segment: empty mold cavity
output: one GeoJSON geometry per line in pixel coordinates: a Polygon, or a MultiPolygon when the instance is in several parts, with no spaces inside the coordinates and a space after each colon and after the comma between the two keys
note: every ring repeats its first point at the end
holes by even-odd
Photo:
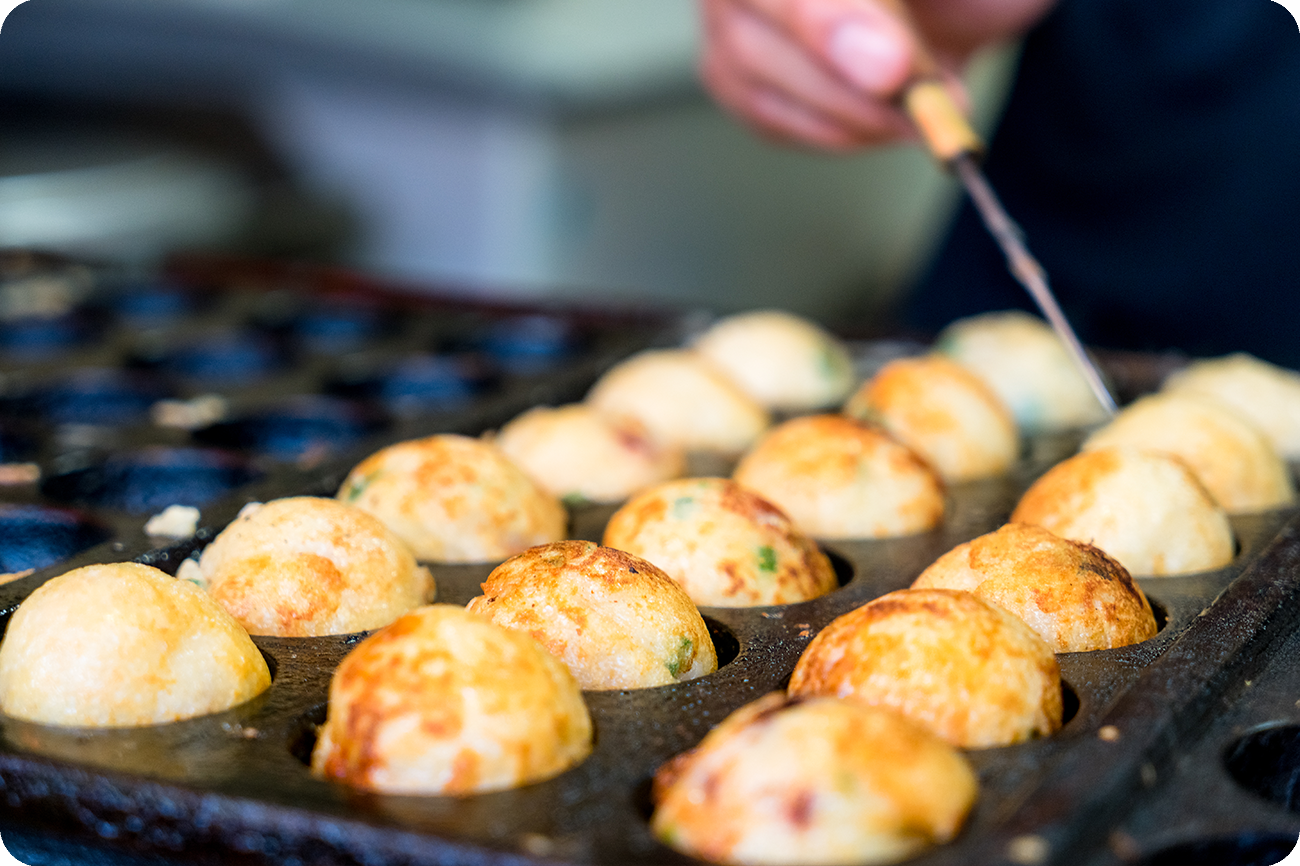
{"type": "Polygon", "coordinates": [[[703,617],[713,642],[717,659],[717,666],[719,670],[734,661],[740,652],[740,645],[738,640],[731,630],[719,622],[709,617],[703,617]]]}
{"type": "Polygon", "coordinates": [[[290,752],[298,761],[307,766],[311,766],[311,759],[318,735],[318,730],[326,721],[328,709],[328,704],[323,703],[313,707],[301,716],[289,738],[288,748],[290,752]]]}
{"type": "Polygon", "coordinates": [[[396,413],[406,414],[459,408],[478,395],[492,388],[497,380],[493,366],[482,356],[475,353],[456,353],[452,354],[410,356],[397,363],[376,369],[347,371],[328,384],[329,390],[340,395],[370,399],[380,402],[396,413]]]}
{"type": "Polygon", "coordinates": [[[588,344],[588,336],[569,320],[559,316],[536,314],[507,318],[483,327],[471,341],[472,346],[486,352],[508,370],[518,373],[534,373],[548,370],[581,352],[588,344]]]}
{"type": "Polygon", "coordinates": [[[823,553],[828,557],[835,574],[838,588],[846,586],[853,580],[855,572],[854,566],[847,558],[831,550],[822,548],[823,553]]]}
{"type": "Polygon", "coordinates": [[[203,506],[228,492],[258,479],[261,473],[236,456],[215,450],[156,447],[108,457],[104,462],[50,477],[42,484],[42,491],[48,496],[62,501],[118,510],[133,514],[145,514],[160,511],[170,505],[203,506]]]}
{"type": "Polygon", "coordinates": [[[71,510],[32,505],[0,504],[0,573],[9,574],[44,568],[58,563],[107,540],[111,534],[107,528],[86,516],[71,510]]]}
{"type": "Polygon", "coordinates": [[[265,662],[273,683],[278,676],[278,660],[267,648],[257,644],[255,643],[265,662]]]}
{"type": "Polygon", "coordinates": [[[337,453],[360,443],[364,438],[385,428],[390,421],[384,414],[364,404],[339,398],[319,396],[298,396],[273,406],[199,430],[194,435],[200,441],[219,446],[254,451],[282,461],[337,453]]]}
{"type": "Polygon", "coordinates": [[[38,443],[35,436],[25,432],[5,426],[0,426],[0,464],[24,463],[33,460],[39,449],[38,443]]]}
{"type": "Polygon", "coordinates": [[[1077,717],[1082,705],[1077,691],[1063,678],[1061,682],[1062,704],[1062,723],[1062,729],[1077,717]]]}
{"type": "Polygon", "coordinates": [[[243,383],[257,380],[284,369],[290,360],[279,342],[264,333],[253,331],[223,331],[139,357],[139,362],[172,374],[203,381],[226,383],[243,383]]]}
{"type": "Polygon", "coordinates": [[[49,317],[24,317],[0,322],[0,347],[5,353],[18,358],[31,358],[46,357],[78,348],[96,335],[96,329],[85,317],[72,313],[49,317]]]}
{"type": "Polygon", "coordinates": [[[1162,602],[1146,593],[1147,600],[1151,607],[1156,627],[1156,634],[1158,635],[1167,627],[1169,619],[1168,609],[1162,602]]]}
{"type": "Polygon", "coordinates": [[[1247,832],[1237,836],[1193,841],[1168,847],[1138,861],[1134,866],[1272,866],[1281,862],[1297,847],[1296,835],[1247,832]]]}
{"type": "Polygon", "coordinates": [[[114,426],[131,424],[147,419],[150,407],[159,400],[172,396],[172,391],[154,377],[142,372],[131,372],[108,368],[92,368],[81,370],[11,401],[8,407],[11,412],[23,415],[35,415],[51,423],[114,426]]]}
{"type": "Polygon", "coordinates": [[[390,311],[379,304],[362,299],[326,298],[299,309],[289,323],[289,329],[296,339],[315,351],[332,351],[354,347],[367,341],[387,336],[396,330],[396,320],[390,311]]]}
{"type": "Polygon", "coordinates": [[[1287,725],[1267,728],[1242,737],[1229,747],[1224,756],[1224,766],[1233,779],[1242,787],[1293,812],[1300,812],[1300,725],[1287,725]]]}
{"type": "Polygon", "coordinates": [[[181,319],[197,311],[200,306],[200,298],[193,289],[165,281],[140,281],[120,284],[105,293],[100,304],[131,325],[151,325],[156,326],[181,319]]]}

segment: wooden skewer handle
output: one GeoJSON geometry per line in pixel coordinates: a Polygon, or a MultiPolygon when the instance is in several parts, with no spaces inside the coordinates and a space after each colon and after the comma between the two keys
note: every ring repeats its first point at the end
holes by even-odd
{"type": "Polygon", "coordinates": [[[953,99],[944,83],[937,79],[920,79],[909,84],[902,95],[902,104],[916,126],[933,156],[946,165],[961,155],[968,154],[977,156],[983,152],[983,142],[953,99]]]}
{"type": "Polygon", "coordinates": [[[941,67],[921,37],[908,8],[902,0],[878,0],[895,13],[911,32],[914,46],[913,76],[902,92],[900,101],[904,109],[918,129],[927,147],[934,157],[946,165],[962,154],[980,155],[983,151],[983,142],[944,84],[941,67]]]}

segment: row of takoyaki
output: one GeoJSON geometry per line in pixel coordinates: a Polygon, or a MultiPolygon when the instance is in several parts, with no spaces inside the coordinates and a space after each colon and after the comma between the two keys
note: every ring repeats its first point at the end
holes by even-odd
{"type": "MultiPolygon", "coordinates": [[[[142,565],[93,566],[47,581],[16,612],[0,650],[0,710],[46,724],[119,726],[161,723],[228,708],[268,688],[270,675],[247,634],[306,636],[380,630],[359,644],[336,670],[312,768],[325,778],[385,791],[461,794],[535,782],[580,762],[591,749],[591,728],[580,690],[653,687],[709,674],[718,662],[698,606],[774,605],[813,599],[836,588],[835,573],[814,539],[887,537],[929,530],[943,521],[946,484],[999,474],[1015,464],[1025,434],[1098,422],[1101,413],[1045,325],[1015,313],[955,323],[929,356],[893,361],[856,390],[848,351],[828,333],[784,313],[764,312],[726,318],[686,348],[642,353],[608,371],[580,405],[534,408],[484,439],[445,435],[391,445],[355,466],[333,499],[298,497],[250,505],[175,579],[142,565]],[[435,581],[423,563],[502,561],[466,608],[434,604],[435,581]],[[565,501],[624,502],[607,525],[602,545],[567,540],[565,501]],[[698,451],[739,458],[733,477],[679,477],[698,451]]],[[[953,836],[976,795],[974,777],[959,752],[1049,734],[1061,724],[1061,686],[1054,653],[1126,646],[1156,633],[1151,607],[1131,577],[1220,568],[1234,552],[1226,514],[1280,507],[1295,497],[1286,463],[1300,444],[1300,376],[1238,356],[1196,366],[1089,436],[1083,450],[1031,485],[1006,526],[941,556],[909,589],[888,594],[835,620],[811,642],[791,677],[788,694],[742,708],[657,777],[654,830],[667,843],[706,858],[734,862],[881,862],[953,836]]]]}

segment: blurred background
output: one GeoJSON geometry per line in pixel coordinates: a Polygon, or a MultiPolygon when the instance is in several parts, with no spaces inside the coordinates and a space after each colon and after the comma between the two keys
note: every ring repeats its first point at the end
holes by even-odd
{"type": "MultiPolygon", "coordinates": [[[[694,0],[29,0],[11,11],[0,31],[0,244],[28,246],[105,259],[146,269],[181,251],[336,262],[414,285],[527,299],[579,298],[734,309],[774,305],[827,320],[870,321],[919,271],[952,212],[956,189],[920,150],[901,146],[851,158],[819,155],[766,144],[726,116],[706,98],[696,79],[697,12],[694,0]]],[[[969,74],[977,121],[987,131],[995,121],[1015,57],[1013,46],[977,59],[969,74]]]]}

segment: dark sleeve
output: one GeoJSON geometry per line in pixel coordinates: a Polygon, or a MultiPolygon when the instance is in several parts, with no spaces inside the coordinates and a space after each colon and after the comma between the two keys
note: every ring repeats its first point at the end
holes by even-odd
{"type": "MultiPolygon", "coordinates": [[[[1271,0],[1064,0],[1026,40],[1018,76],[988,155],[986,172],[1047,270],[1061,302],[1085,341],[1100,346],[1143,349],[1179,348],[1199,355],[1244,350],[1300,368],[1300,33],[1290,13],[1271,0]]],[[[910,298],[903,314],[908,325],[932,331],[956,317],[1031,303],[1008,275],[1002,259],[968,204],[963,204],[939,255],[910,298]]]]}

